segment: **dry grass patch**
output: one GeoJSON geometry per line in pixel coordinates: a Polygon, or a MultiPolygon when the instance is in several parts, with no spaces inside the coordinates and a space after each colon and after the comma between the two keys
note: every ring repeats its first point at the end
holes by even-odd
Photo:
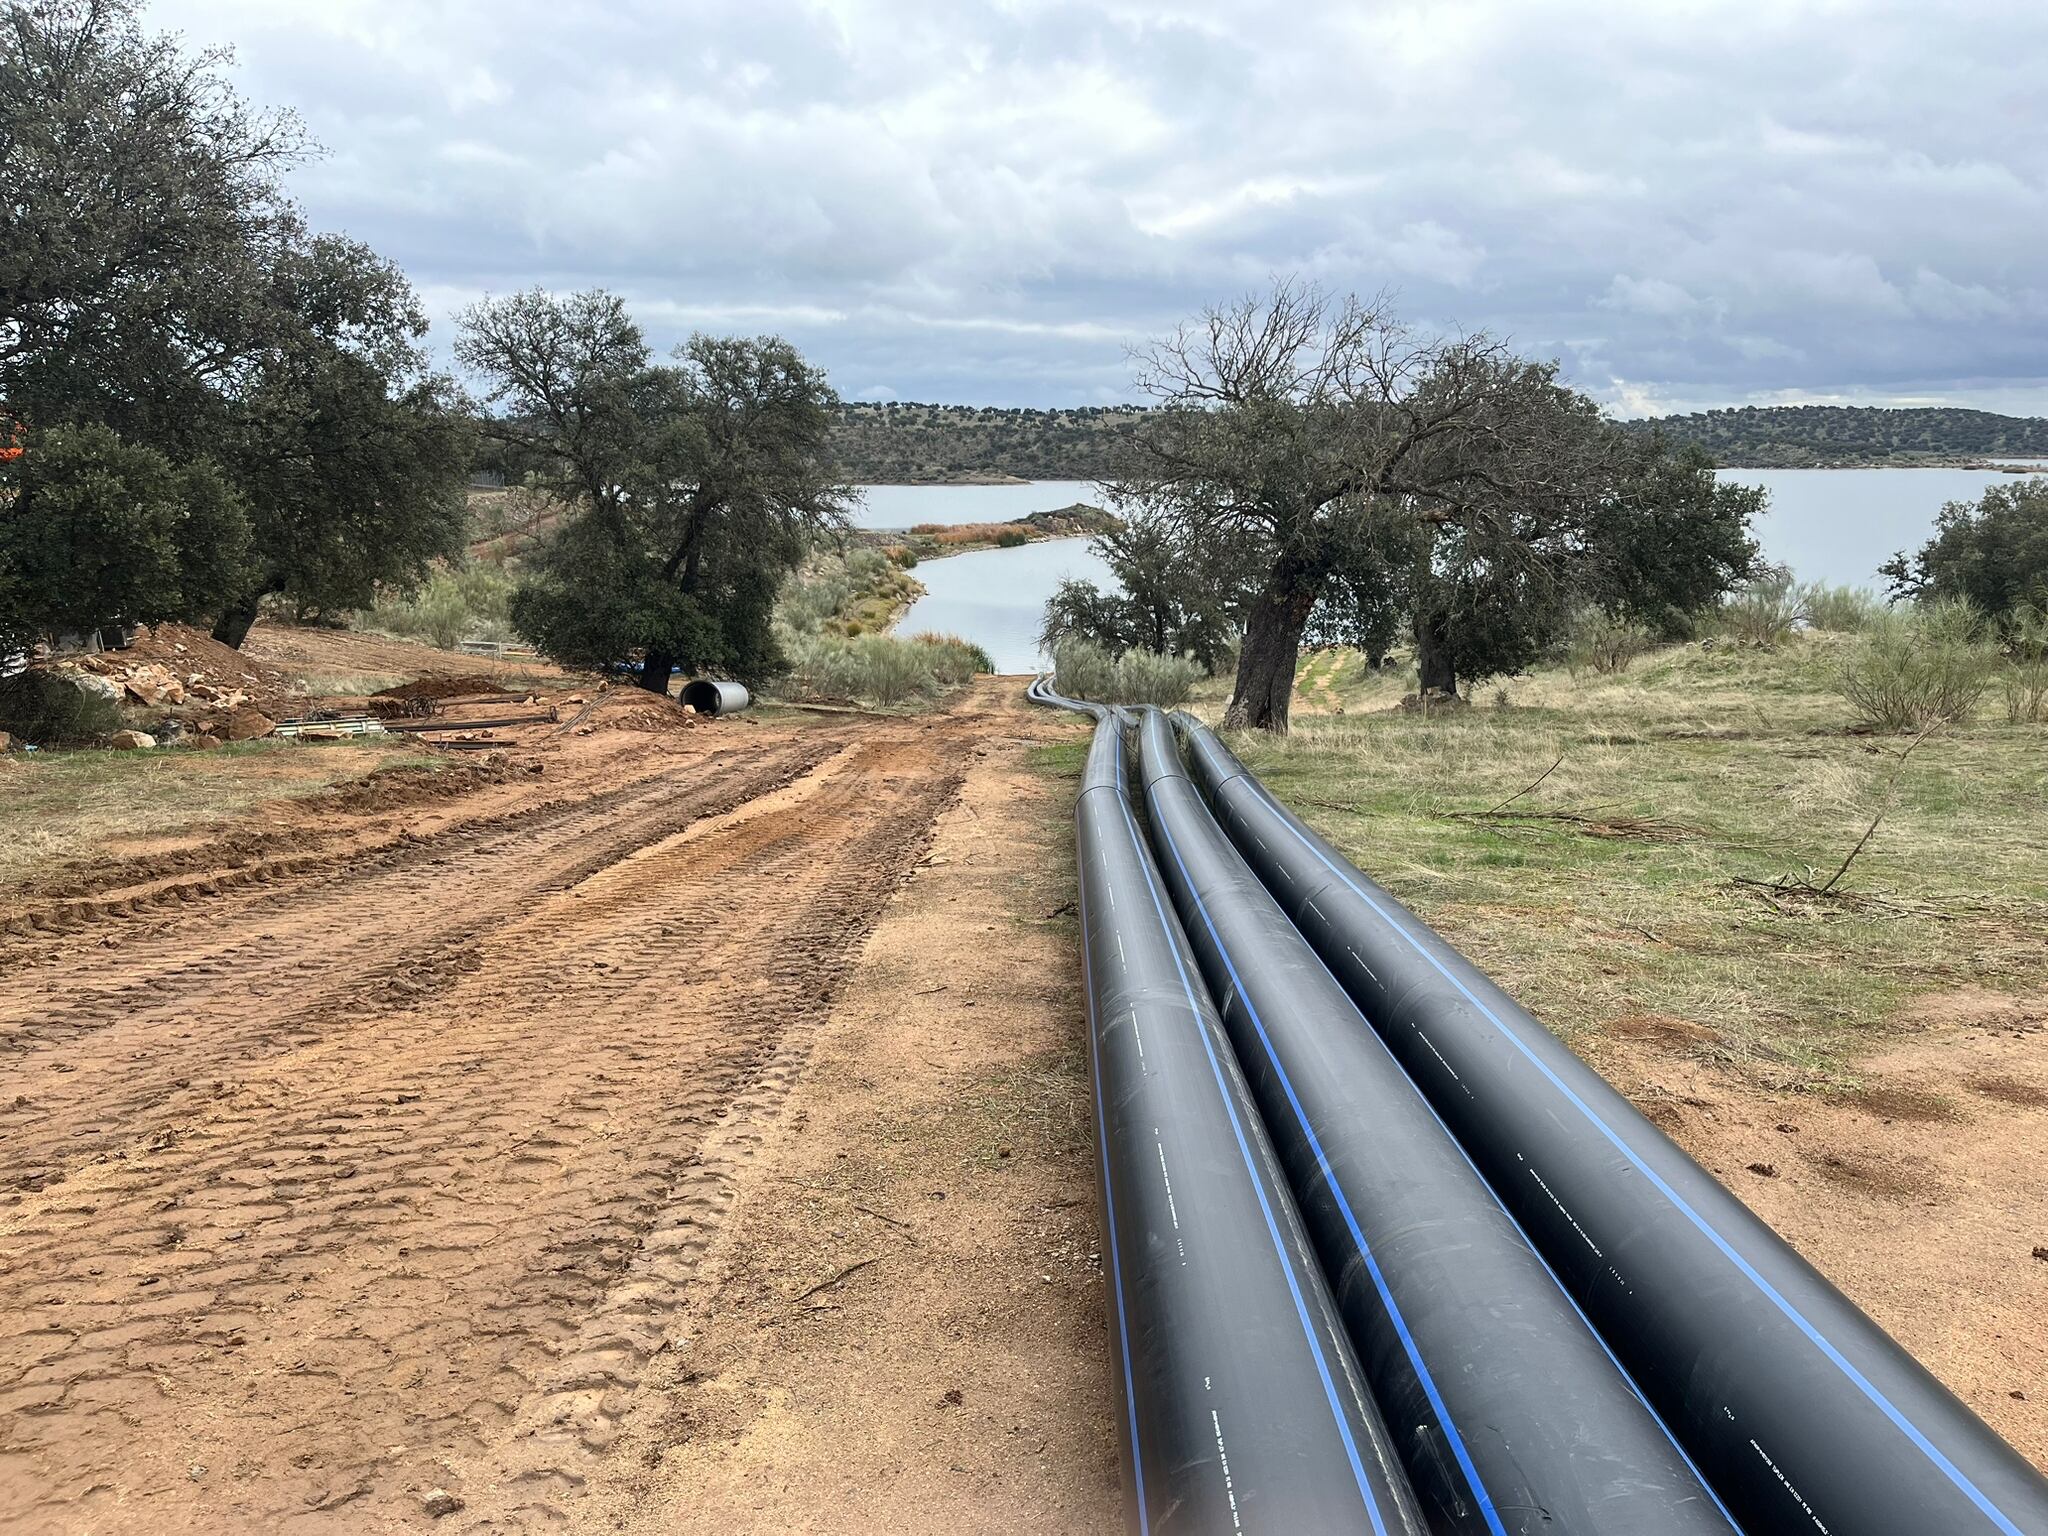
{"type": "MultiPolygon", "coordinates": [[[[1571,676],[1560,667],[1509,681],[1511,707],[1477,706],[1422,718],[1394,708],[1413,678],[1323,652],[1309,659],[1312,700],[1335,693],[1345,712],[1304,714],[1288,738],[1242,737],[1232,743],[1275,792],[1567,1038],[1632,1017],[1666,1017],[1709,1032],[1681,1048],[1737,1064],[1766,1086],[1854,1088],[1853,1057],[1891,1032],[1912,1027],[1929,996],[1971,990],[2011,1006],[2048,968],[2048,734],[1980,716],[1925,740],[1900,764],[1907,738],[1850,734],[1850,709],[1833,689],[1843,638],[1814,634],[1770,651],[1690,646],[1657,651],[1620,676],[1571,676]],[[1828,880],[1883,807],[1884,818],[1846,874],[1826,896],[1761,899],[1755,887],[1828,880]]],[[[1205,690],[1194,708],[1214,721],[1228,683],[1205,690]]]]}
{"type": "Polygon", "coordinates": [[[98,855],[139,853],[151,840],[188,835],[227,821],[263,802],[300,798],[392,765],[431,761],[404,743],[371,745],[353,740],[330,743],[255,742],[206,751],[113,752],[91,751],[10,757],[4,796],[0,796],[0,889],[98,855]]]}

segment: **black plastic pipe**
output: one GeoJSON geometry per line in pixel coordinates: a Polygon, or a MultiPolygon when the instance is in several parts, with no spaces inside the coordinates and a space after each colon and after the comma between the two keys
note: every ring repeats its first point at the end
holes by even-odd
{"type": "Polygon", "coordinates": [[[1748,1209],[1468,961],[1279,804],[1204,726],[1178,716],[1196,778],[1237,847],[1373,1024],[1737,1518],[1753,1532],[1822,1532],[1842,1536],[2012,1536],[2048,1534],[2048,1482],[1748,1209]]]}
{"type": "Polygon", "coordinates": [[[1294,1191],[1370,1383],[1433,1528],[1460,1536],[1525,1536],[1566,1531],[1592,1536],[1727,1536],[1732,1524],[1400,1066],[1222,832],[1186,774],[1167,717],[1150,710],[1140,724],[1141,773],[1160,866],[1294,1191]]]}
{"type": "Polygon", "coordinates": [[[1132,815],[1120,724],[1102,710],[1076,806],[1078,873],[1107,1243],[1106,1253],[1131,1526],[1140,1532],[1359,1531],[1384,1536],[1419,1536],[1425,1530],[1349,1346],[1280,1171],[1132,815]]]}

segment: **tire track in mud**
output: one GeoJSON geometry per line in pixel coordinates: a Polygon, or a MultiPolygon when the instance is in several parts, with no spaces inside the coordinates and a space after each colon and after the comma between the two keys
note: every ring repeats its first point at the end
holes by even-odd
{"type": "Polygon", "coordinates": [[[140,1108],[176,1095],[216,1095],[247,1060],[309,1044],[325,1030],[395,992],[416,998],[443,989],[476,963],[478,939],[546,892],[561,890],[700,819],[743,804],[813,768],[839,745],[824,736],[765,754],[730,752],[580,801],[552,802],[485,818],[324,867],[304,880],[231,899],[195,934],[191,922],[24,975],[0,1002],[0,1059],[21,1089],[0,1101],[0,1184],[51,1181],[80,1159],[105,1152],[140,1108]],[[135,1041],[156,1045],[171,1030],[185,1071],[168,1080],[131,1070],[135,1041]],[[108,1038],[88,1055],[54,1051],[80,1035],[103,1032],[108,1038]]]}
{"type": "Polygon", "coordinates": [[[728,1202],[731,1170],[752,1150],[752,1122],[779,1102],[882,905],[927,845],[933,820],[958,788],[964,720],[801,735],[790,750],[686,772],[501,828],[458,828],[378,865],[248,901],[196,942],[172,932],[119,952],[120,986],[41,1013],[10,998],[0,1016],[28,1047],[9,1062],[42,1066],[0,1143],[12,1191],[0,1215],[0,1525],[12,1529],[352,1530],[417,1519],[423,1490],[447,1485],[497,1509],[496,1529],[554,1524],[597,1466],[728,1202]],[[431,963],[433,985],[408,994],[390,983],[414,963],[431,963]]]}

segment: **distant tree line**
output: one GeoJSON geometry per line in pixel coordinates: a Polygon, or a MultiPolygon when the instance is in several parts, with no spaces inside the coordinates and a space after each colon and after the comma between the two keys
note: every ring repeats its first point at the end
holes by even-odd
{"type": "MultiPolygon", "coordinates": [[[[1026,479],[1102,480],[1115,477],[1124,447],[1145,422],[1145,405],[1041,409],[950,406],[917,402],[849,403],[839,406],[830,450],[840,478],[859,483],[921,483],[1003,475],[1026,479]]],[[[1623,430],[1701,448],[1717,467],[1816,467],[2000,456],[2048,457],[2048,419],[2012,417],[1965,409],[1789,406],[1729,409],[1622,423],[1623,430]]]]}
{"type": "Polygon", "coordinates": [[[1982,456],[2048,457],[2048,419],[2014,417],[1976,410],[1940,407],[1889,408],[1810,405],[1732,408],[1629,423],[1629,430],[1660,434],[1674,442],[1695,444],[1723,467],[1812,467],[1982,456]]]}
{"type": "Polygon", "coordinates": [[[914,402],[844,403],[837,408],[829,451],[837,476],[853,483],[925,483],[1006,476],[1021,479],[1103,480],[1114,474],[1121,443],[1145,414],[1142,408],[1118,406],[1045,409],[949,406],[914,402]]]}

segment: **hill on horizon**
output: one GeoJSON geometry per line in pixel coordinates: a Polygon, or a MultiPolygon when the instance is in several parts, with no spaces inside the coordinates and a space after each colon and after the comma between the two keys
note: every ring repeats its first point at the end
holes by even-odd
{"type": "MultiPolygon", "coordinates": [[[[1051,408],[974,407],[914,402],[843,402],[832,440],[837,470],[849,482],[877,484],[955,484],[1011,480],[1099,480],[1113,475],[1118,439],[1147,414],[1143,406],[1051,408]]],[[[1629,431],[1660,431],[1674,441],[1698,443],[1723,468],[1837,467],[1953,463],[1999,456],[2048,458],[2048,417],[2019,417],[1952,407],[1861,407],[1811,405],[1733,408],[1625,422],[1629,431]]]]}
{"type": "Polygon", "coordinates": [[[2011,416],[1955,407],[1864,407],[1806,405],[1730,408],[1627,422],[1633,430],[1658,430],[1674,440],[1698,443],[1720,466],[1752,468],[1854,466],[1894,461],[1925,462],[1996,456],[2048,457],[2048,418],[2011,416]]]}

